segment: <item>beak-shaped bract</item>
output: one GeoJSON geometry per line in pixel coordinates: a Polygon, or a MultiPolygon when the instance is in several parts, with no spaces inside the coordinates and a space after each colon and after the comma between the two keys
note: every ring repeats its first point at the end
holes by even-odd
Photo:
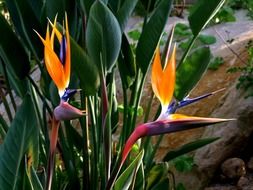
{"type": "Polygon", "coordinates": [[[153,122],[150,122],[142,124],[138,126],[137,126],[128,139],[123,150],[121,162],[124,163],[125,160],[135,142],[140,138],[146,136],[151,136],[158,135],[175,132],[185,130],[196,128],[203,127],[207,125],[213,124],[230,121],[234,119],[207,118],[199,117],[192,117],[184,115],[178,114],[172,114],[165,120],[157,120],[153,122]]]}
{"type": "Polygon", "coordinates": [[[54,115],[56,120],[61,120],[61,121],[74,119],[84,116],[84,112],[70,105],[69,103],[62,100],[58,106],[54,109],[54,115]]]}
{"type": "Polygon", "coordinates": [[[71,59],[70,54],[70,41],[67,16],[65,14],[65,22],[64,24],[65,28],[63,29],[63,33],[62,33],[57,29],[56,24],[56,17],[53,24],[49,21],[50,24],[48,26],[45,39],[44,39],[36,32],[44,45],[44,59],[47,70],[52,79],[56,85],[60,96],[61,98],[64,93],[65,89],[68,87],[70,78],[70,63],[71,59]],[[57,54],[54,49],[55,35],[60,45],[60,49],[59,56],[57,54]],[[49,26],[50,25],[52,28],[52,30],[50,34],[49,26]]]}

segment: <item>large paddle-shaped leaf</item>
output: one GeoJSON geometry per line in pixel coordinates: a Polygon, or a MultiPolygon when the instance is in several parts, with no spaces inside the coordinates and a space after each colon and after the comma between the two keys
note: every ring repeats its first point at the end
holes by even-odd
{"type": "Polygon", "coordinates": [[[38,126],[32,100],[29,94],[24,99],[24,100],[15,117],[10,127],[2,145],[0,151],[0,189],[5,189],[12,190],[20,188],[19,183],[19,178],[21,177],[20,168],[21,161],[23,160],[24,156],[27,151],[33,135],[37,135],[36,131],[38,126]]]}
{"type": "Polygon", "coordinates": [[[19,78],[22,79],[28,74],[30,69],[29,60],[25,50],[21,43],[14,32],[12,30],[10,26],[2,15],[0,14],[0,42],[0,55],[9,69],[12,69],[19,78]]]}
{"type": "Polygon", "coordinates": [[[156,9],[155,9],[153,14],[143,29],[141,36],[137,45],[136,54],[136,60],[143,73],[147,73],[146,72],[149,66],[154,53],[160,38],[162,34],[168,18],[173,0],[161,0],[159,4],[156,9]]]}
{"type": "Polygon", "coordinates": [[[121,28],[122,32],[124,32],[124,30],[127,24],[127,22],[133,11],[138,1],[139,0],[125,0],[121,7],[120,8],[117,13],[117,18],[121,28]]]}
{"type": "Polygon", "coordinates": [[[117,20],[113,14],[105,4],[101,1],[97,1],[91,6],[90,13],[87,26],[86,39],[88,52],[92,59],[101,70],[101,64],[106,71],[110,71],[113,66],[114,66],[120,50],[121,40],[121,30],[119,24],[117,20]]]}
{"type": "Polygon", "coordinates": [[[81,87],[82,87],[86,95],[91,95],[95,93],[100,83],[98,69],[94,62],[91,59],[79,45],[71,38],[71,60],[74,72],[77,74],[80,80],[81,87]]]}
{"type": "Polygon", "coordinates": [[[211,54],[210,51],[209,47],[204,47],[194,51],[185,61],[185,62],[178,67],[176,73],[176,84],[175,88],[174,95],[177,100],[181,100],[189,94],[189,93],[197,83],[200,79],[205,71],[210,61],[211,54]]]}

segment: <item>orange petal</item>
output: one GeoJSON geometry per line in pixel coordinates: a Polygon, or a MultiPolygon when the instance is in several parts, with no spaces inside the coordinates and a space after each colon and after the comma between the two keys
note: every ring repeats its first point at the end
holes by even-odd
{"type": "Polygon", "coordinates": [[[161,63],[160,52],[159,48],[157,48],[155,54],[155,55],[152,66],[151,81],[153,91],[157,98],[161,101],[160,94],[160,85],[162,81],[162,75],[163,73],[161,63]]]}
{"type": "Polygon", "coordinates": [[[45,64],[48,72],[52,79],[55,83],[59,91],[61,97],[61,94],[62,96],[66,87],[67,87],[65,82],[64,79],[64,73],[63,66],[60,61],[59,59],[51,47],[51,42],[49,34],[49,29],[47,28],[46,38],[45,40],[36,32],[44,45],[44,54],[45,64]]]}
{"type": "Polygon", "coordinates": [[[49,20],[48,19],[50,26],[51,24],[52,30],[52,34],[55,33],[57,38],[60,44],[62,40],[62,35],[59,31],[56,26],[57,22],[57,15],[54,20],[54,24],[49,20]]]}
{"type": "Polygon", "coordinates": [[[175,84],[176,72],[176,65],[175,54],[176,50],[175,45],[172,54],[170,58],[166,64],[165,68],[163,72],[162,79],[162,81],[160,85],[161,86],[160,95],[162,102],[161,100],[162,105],[169,105],[170,102],[173,96],[175,84]]]}
{"type": "Polygon", "coordinates": [[[169,104],[173,96],[175,84],[176,63],[175,58],[176,49],[174,47],[172,54],[166,65],[164,70],[162,70],[159,48],[157,48],[155,56],[152,67],[152,72],[151,81],[153,90],[155,94],[160,101],[163,107],[167,107],[169,104]]]}
{"type": "Polygon", "coordinates": [[[65,80],[66,84],[69,84],[70,77],[71,63],[71,56],[70,41],[69,31],[68,26],[68,22],[67,15],[65,12],[65,23],[66,27],[65,25],[66,29],[65,29],[66,31],[65,32],[67,44],[66,51],[66,57],[64,66],[65,80]]]}

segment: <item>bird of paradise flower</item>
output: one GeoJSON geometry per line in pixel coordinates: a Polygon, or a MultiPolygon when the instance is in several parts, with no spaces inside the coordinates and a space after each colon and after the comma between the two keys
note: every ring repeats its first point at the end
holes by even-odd
{"type": "Polygon", "coordinates": [[[58,135],[58,130],[60,125],[60,121],[74,119],[80,117],[84,115],[84,111],[79,110],[68,103],[69,98],[71,98],[77,91],[77,89],[68,89],[70,79],[71,69],[71,55],[70,38],[68,26],[68,21],[66,13],[65,15],[65,22],[62,23],[64,27],[62,33],[58,30],[56,26],[57,16],[55,18],[54,23],[49,22],[47,27],[45,40],[38,32],[35,31],[41,40],[44,46],[44,60],[46,67],[47,71],[57,87],[60,98],[61,99],[59,105],[54,109],[52,121],[52,130],[50,140],[50,152],[48,164],[47,181],[46,189],[51,189],[52,177],[54,166],[54,159],[57,141],[58,135]],[[54,49],[55,35],[60,45],[60,51],[58,56],[54,49]],[[51,34],[50,35],[49,25],[52,29],[51,34]]]}
{"type": "Polygon", "coordinates": [[[159,116],[156,121],[154,121],[138,125],[134,130],[126,142],[122,152],[121,165],[124,163],[132,147],[139,138],[147,136],[151,136],[164,134],[173,132],[195,128],[204,126],[212,124],[224,122],[232,120],[233,119],[209,118],[199,117],[183,115],[174,113],[177,109],[195,102],[214,94],[219,91],[217,91],[210,93],[191,99],[187,97],[179,102],[173,99],[173,95],[175,87],[176,75],[176,46],[174,46],[171,56],[166,55],[164,70],[161,63],[160,51],[158,47],[156,50],[155,55],[153,60],[151,76],[151,82],[153,91],[155,95],[159,100],[161,104],[161,112],[159,116]]]}

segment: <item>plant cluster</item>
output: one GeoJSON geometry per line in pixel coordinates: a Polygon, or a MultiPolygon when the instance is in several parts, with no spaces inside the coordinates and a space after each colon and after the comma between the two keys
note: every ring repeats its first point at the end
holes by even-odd
{"type": "Polygon", "coordinates": [[[253,45],[252,41],[249,41],[246,47],[248,54],[248,59],[245,65],[237,67],[233,67],[228,69],[228,72],[232,73],[239,72],[241,73],[238,79],[238,81],[237,86],[236,84],[237,89],[242,89],[247,92],[247,95],[244,97],[247,98],[253,96],[253,92],[252,88],[253,84],[253,45]]]}
{"type": "MultiPolygon", "coordinates": [[[[230,121],[229,119],[211,118],[181,115],[175,112],[179,109],[216,93],[212,92],[193,98],[188,96],[206,70],[211,58],[210,48],[206,46],[194,46],[195,42],[202,41],[209,43],[214,38],[198,35],[224,4],[225,0],[199,1],[189,16],[190,40],[184,46],[182,56],[176,59],[177,49],[173,40],[176,33],[174,28],[169,35],[161,52],[159,45],[173,4],[173,0],[152,0],[146,6],[146,1],[130,0],[86,0],[82,1],[60,0],[53,1],[49,0],[5,0],[4,4],[6,17],[0,14],[0,74],[4,76],[6,88],[10,102],[2,93],[0,95],[8,117],[0,116],[0,134],[3,142],[0,146],[0,189],[87,189],[91,190],[102,189],[163,189],[169,187],[174,188],[175,184],[167,177],[169,173],[168,162],[174,159],[174,163],[179,170],[186,171],[191,168],[193,161],[187,157],[178,157],[217,140],[217,138],[201,139],[184,145],[176,150],[170,150],[158,165],[154,160],[155,155],[164,134],[201,127],[212,124],[230,121]],[[142,27],[133,49],[125,32],[126,25],[138,2],[145,8],[142,27]],[[143,89],[150,67],[153,93],[147,104],[147,109],[143,110],[140,106],[143,89]],[[153,121],[149,121],[152,102],[155,96],[161,104],[153,121]],[[32,76],[32,70],[38,70],[41,78],[37,82],[32,76]],[[138,115],[144,113],[144,122],[137,123],[138,115]],[[116,91],[122,90],[124,100],[119,100],[116,91]],[[159,136],[156,144],[151,143],[151,136],[159,136]],[[116,84],[116,77],[119,72],[120,85],[116,84]],[[20,105],[14,98],[14,94],[21,99],[20,105]],[[120,134],[115,141],[116,132],[120,134]]],[[[178,189],[183,188],[183,184],[177,184],[178,189]]]]}

